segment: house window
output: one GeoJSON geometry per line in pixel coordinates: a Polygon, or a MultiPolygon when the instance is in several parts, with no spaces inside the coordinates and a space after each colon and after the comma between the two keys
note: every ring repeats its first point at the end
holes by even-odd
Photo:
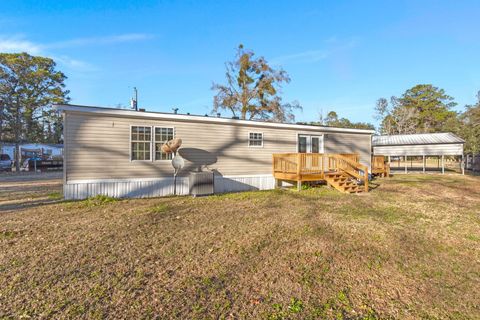
{"type": "Polygon", "coordinates": [[[151,127],[137,126],[131,126],[131,160],[151,160],[151,144],[152,138],[151,131],[151,127]]]}
{"type": "Polygon", "coordinates": [[[174,128],[155,127],[155,160],[170,160],[174,157],[171,153],[169,154],[166,153],[161,150],[162,145],[169,140],[173,139],[174,137],[174,128]]]}
{"type": "Polygon", "coordinates": [[[263,133],[259,133],[251,132],[249,134],[249,141],[248,145],[251,147],[262,147],[263,145],[263,133]]]}

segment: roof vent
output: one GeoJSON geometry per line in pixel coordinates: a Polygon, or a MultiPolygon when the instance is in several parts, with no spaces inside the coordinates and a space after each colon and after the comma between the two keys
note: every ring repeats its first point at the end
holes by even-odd
{"type": "Polygon", "coordinates": [[[239,117],[237,116],[232,116],[232,119],[239,120],[239,117]]]}
{"type": "Polygon", "coordinates": [[[206,117],[208,117],[208,114],[203,115],[206,117]]]}
{"type": "Polygon", "coordinates": [[[218,119],[219,118],[221,117],[221,113],[217,113],[216,115],[218,119]]]}
{"type": "Polygon", "coordinates": [[[143,108],[141,108],[137,111],[141,112],[145,112],[146,110],[143,108]]]}
{"type": "Polygon", "coordinates": [[[190,115],[189,111],[187,114],[188,115],[190,115]]]}

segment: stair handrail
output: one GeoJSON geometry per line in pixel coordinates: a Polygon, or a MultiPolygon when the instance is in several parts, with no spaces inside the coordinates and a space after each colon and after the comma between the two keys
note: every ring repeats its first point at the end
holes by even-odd
{"type": "Polygon", "coordinates": [[[327,155],[337,161],[336,165],[336,169],[341,170],[354,177],[362,181],[363,181],[365,188],[365,192],[368,192],[368,167],[360,163],[356,162],[349,158],[339,154],[331,154],[327,155]],[[358,172],[363,170],[363,175],[358,172]],[[348,166],[342,165],[346,163],[348,166]]]}

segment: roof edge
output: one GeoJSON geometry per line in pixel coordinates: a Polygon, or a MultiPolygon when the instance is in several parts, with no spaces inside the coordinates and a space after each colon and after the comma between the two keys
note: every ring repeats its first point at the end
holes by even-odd
{"type": "Polygon", "coordinates": [[[269,122],[261,121],[226,118],[210,117],[198,115],[191,115],[167,113],[147,111],[137,111],[111,108],[107,107],[89,106],[65,104],[54,104],[53,107],[60,111],[68,111],[122,116],[158,119],[174,119],[179,120],[212,123],[235,124],[240,124],[252,126],[285,128],[296,129],[321,130],[327,132],[355,133],[364,134],[369,134],[373,135],[376,132],[373,130],[344,128],[308,125],[269,122]]]}
{"type": "Polygon", "coordinates": [[[428,145],[451,144],[465,144],[466,142],[465,140],[452,132],[437,132],[433,133],[416,133],[410,134],[388,135],[372,135],[372,146],[377,147],[386,146],[390,146],[413,145],[428,145]],[[403,137],[429,135],[439,135],[442,134],[446,134],[456,139],[457,141],[434,142],[407,143],[397,143],[399,142],[391,143],[381,143],[379,144],[376,142],[377,138],[386,137],[386,138],[393,137],[403,137]]]}

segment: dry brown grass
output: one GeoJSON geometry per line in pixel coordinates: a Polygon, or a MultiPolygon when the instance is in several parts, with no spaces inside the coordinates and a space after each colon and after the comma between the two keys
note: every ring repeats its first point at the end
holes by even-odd
{"type": "MultiPolygon", "coordinates": [[[[0,215],[0,318],[18,318],[25,315],[34,318],[180,318],[184,319],[225,318],[311,319],[322,318],[369,319],[380,318],[480,318],[480,178],[456,176],[411,175],[377,181],[380,186],[368,194],[347,196],[325,188],[300,191],[276,191],[241,193],[194,199],[190,197],[115,201],[106,197],[78,202],[43,203],[12,209],[12,204],[22,201],[13,190],[14,198],[0,215]]],[[[49,188],[46,195],[36,191],[28,196],[43,199],[56,198],[49,188]]]]}

